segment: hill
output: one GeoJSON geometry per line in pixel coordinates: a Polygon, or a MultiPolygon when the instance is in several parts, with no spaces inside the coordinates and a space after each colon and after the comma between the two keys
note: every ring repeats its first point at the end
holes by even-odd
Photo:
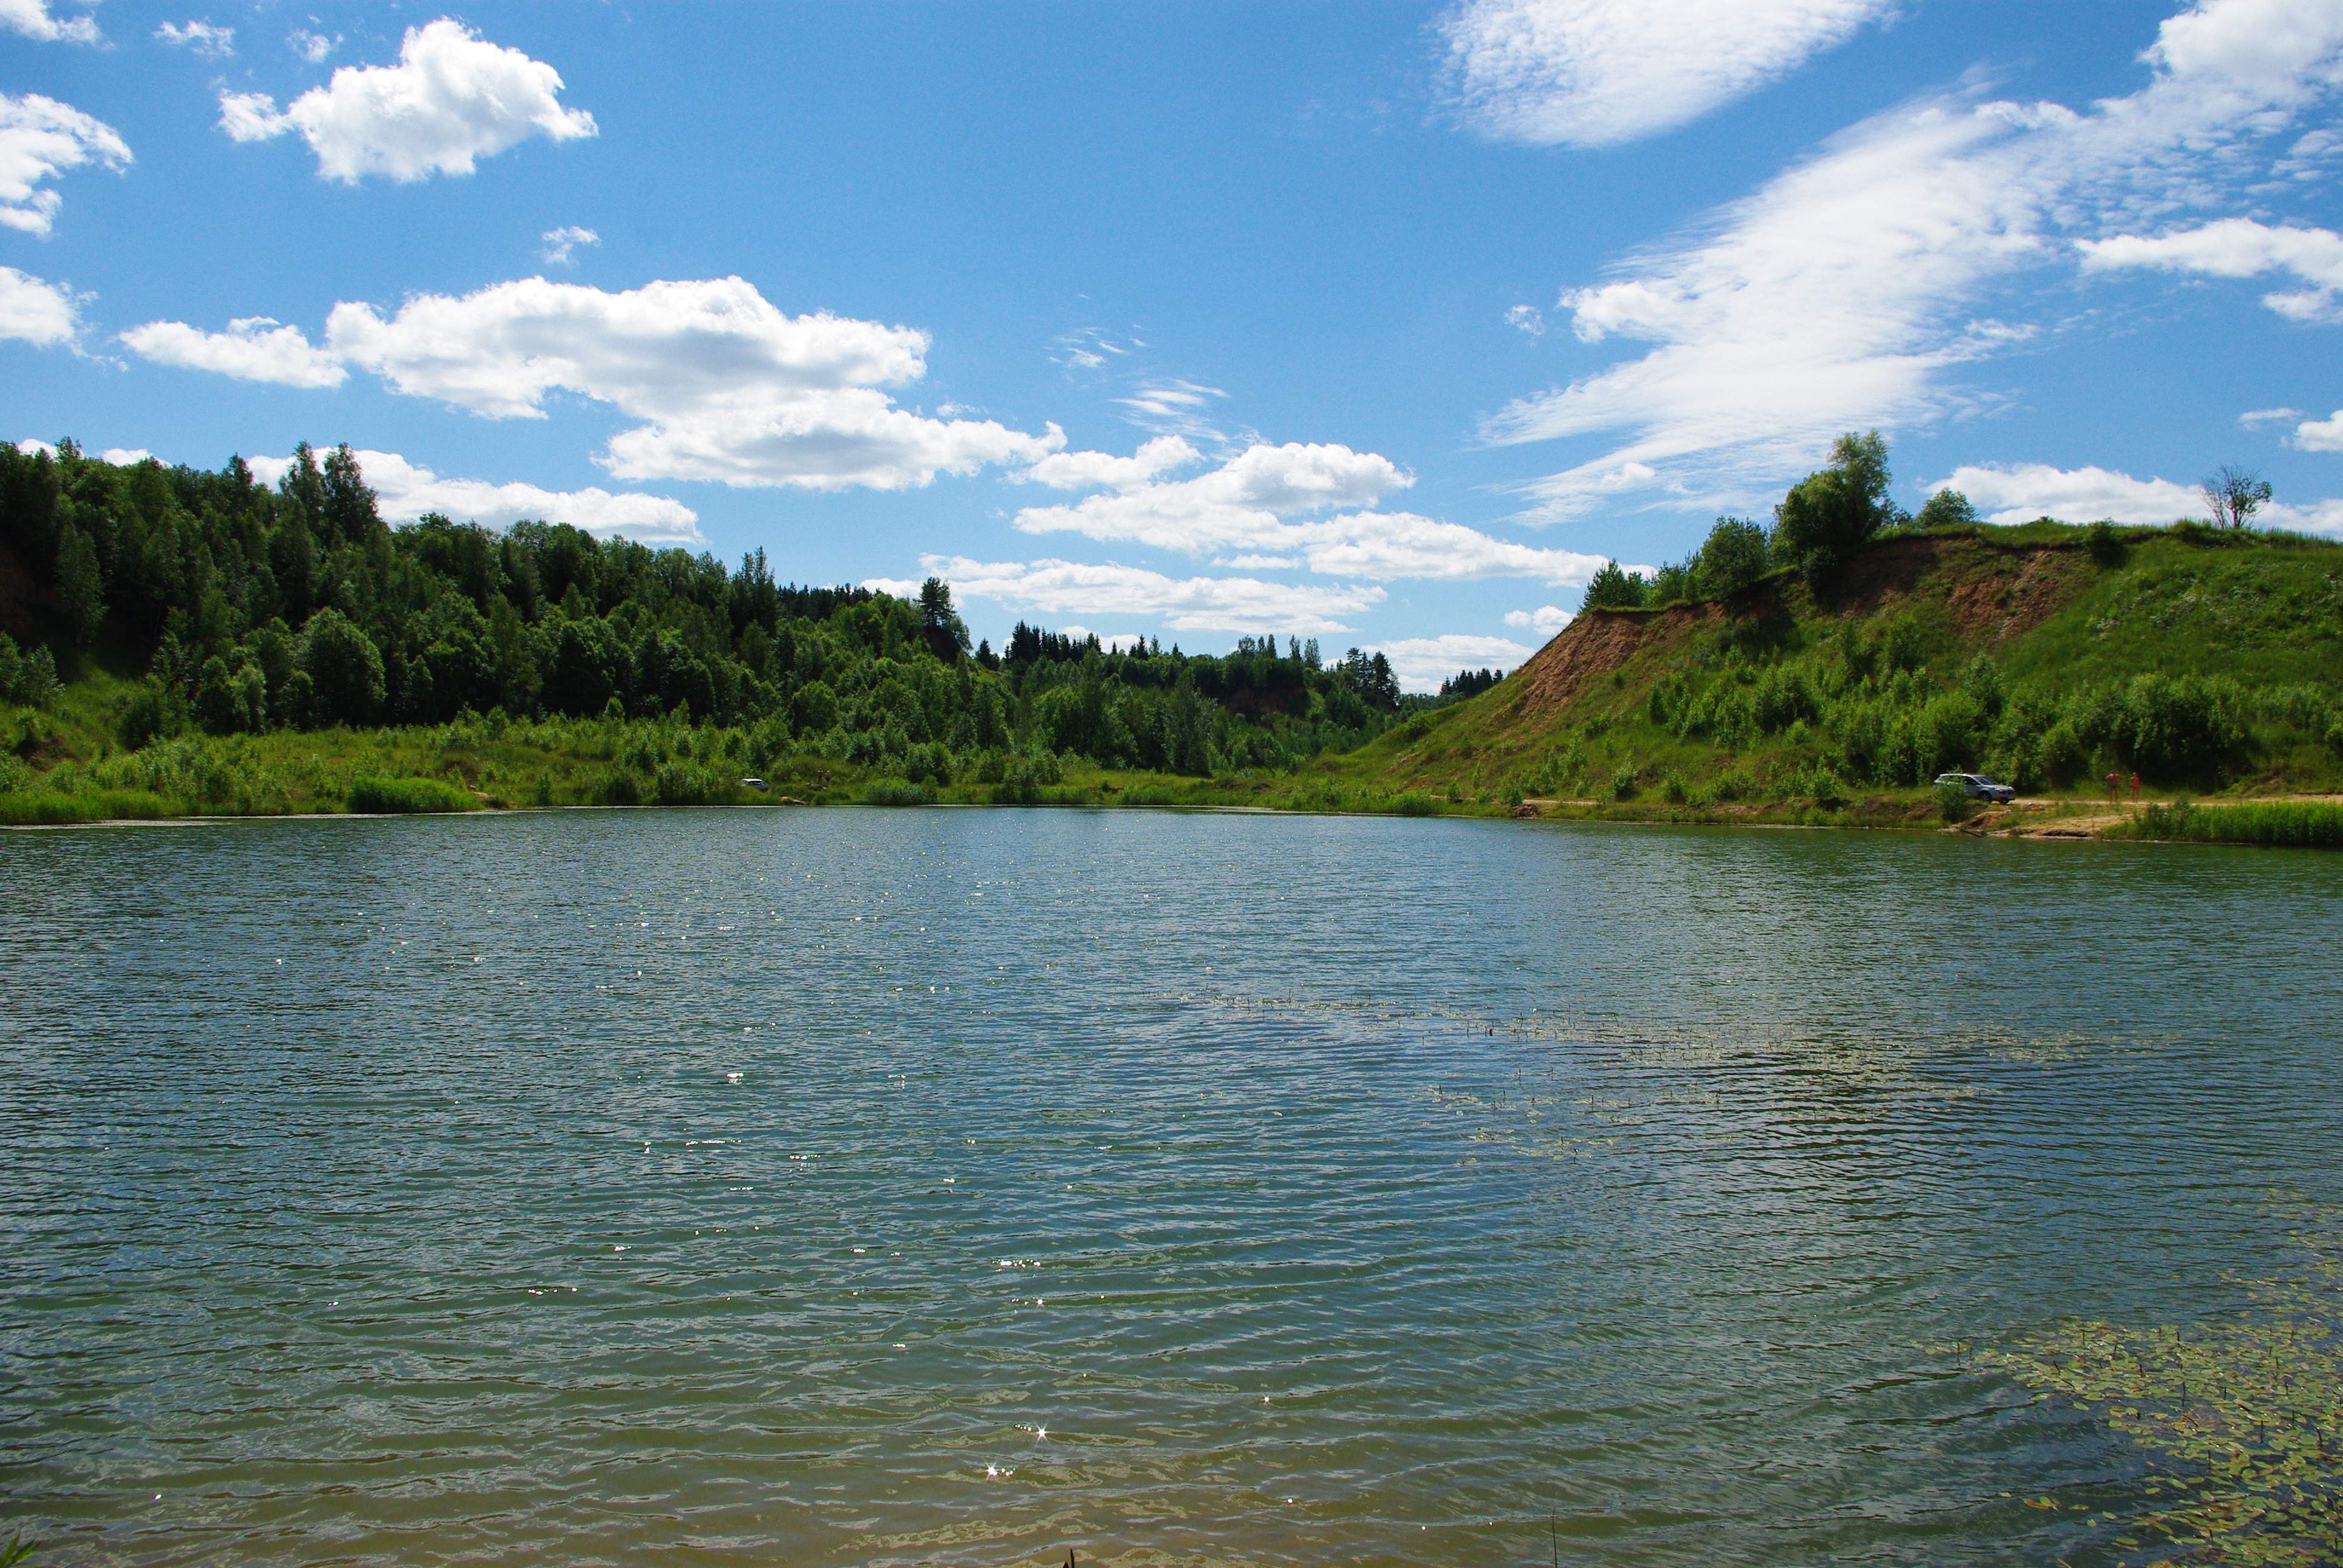
{"type": "Polygon", "coordinates": [[[1761,805],[1876,816],[1910,814],[1941,769],[1982,770],[2027,791],[2098,791],[2110,770],[2160,792],[2330,790],[2343,784],[2343,546],[2300,537],[2184,524],[2163,529],[2067,527],[2046,521],[2014,529],[1975,526],[1890,535],[1849,554],[1821,591],[1785,568],[1734,593],[1654,608],[1586,610],[1494,689],[1456,707],[1412,718],[1349,757],[1321,759],[1307,770],[1324,786],[1466,801],[1575,800],[1614,814],[1746,814],[1761,805]]]}

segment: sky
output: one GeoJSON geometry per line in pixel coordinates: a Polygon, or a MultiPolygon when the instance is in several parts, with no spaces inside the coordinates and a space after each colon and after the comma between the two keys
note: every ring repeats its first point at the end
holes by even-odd
{"type": "Polygon", "coordinates": [[[1265,633],[1384,651],[1413,690],[1465,668],[1515,666],[1568,621],[1596,567],[1682,559],[1722,514],[1760,517],[1849,429],[1885,432],[1904,506],[1949,484],[1996,521],[2203,516],[2198,480],[2230,463],[2272,481],[2268,521],[2343,538],[2343,1],[1461,0],[1452,4],[944,4],[342,5],[0,0],[0,437],[216,468],[238,453],[269,477],[299,441],[354,447],[388,518],[544,518],[734,559],[760,548],[782,579],[893,588],[945,576],[975,634],[1000,645],[1015,621],[1213,651],[1265,633]]]}

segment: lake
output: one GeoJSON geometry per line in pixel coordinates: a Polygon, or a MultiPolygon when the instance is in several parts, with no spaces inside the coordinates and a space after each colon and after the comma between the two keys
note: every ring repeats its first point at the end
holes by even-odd
{"type": "Polygon", "coordinates": [[[45,1563],[2117,1563],[2159,1461],[2091,1413],[2019,1384],[1990,1355],[2070,1319],[2187,1327],[2243,1308],[2249,1281],[2298,1268],[2299,1206],[2343,1202],[2343,857],[2169,846],[1986,842],[1925,836],[1155,812],[826,809],[587,812],[0,833],[0,1536],[23,1530],[45,1563]]]}

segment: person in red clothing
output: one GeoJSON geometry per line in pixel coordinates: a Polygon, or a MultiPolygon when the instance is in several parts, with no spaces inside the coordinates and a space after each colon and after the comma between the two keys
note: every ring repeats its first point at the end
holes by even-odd
{"type": "Polygon", "coordinates": [[[2111,802],[2118,801],[2120,798],[2120,780],[2117,773],[2112,770],[2107,777],[2106,781],[2107,785],[2111,802]]]}
{"type": "Polygon", "coordinates": [[[2140,799],[2141,782],[2138,775],[2135,770],[2130,779],[2130,791],[2132,799],[2136,802],[2140,799]]]}

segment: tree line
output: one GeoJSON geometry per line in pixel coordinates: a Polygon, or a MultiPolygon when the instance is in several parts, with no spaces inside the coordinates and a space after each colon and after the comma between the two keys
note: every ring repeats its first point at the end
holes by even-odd
{"type": "Polygon", "coordinates": [[[525,520],[500,531],[437,515],[389,528],[350,447],[299,448],[277,485],[262,485],[240,457],[216,471],[93,460],[67,440],[52,451],[0,448],[0,619],[16,638],[0,644],[0,699],[40,701],[55,688],[59,665],[87,658],[144,676],[121,720],[122,740],[134,747],[196,728],[216,734],[347,726],[445,724],[463,715],[702,721],[760,730],[768,742],[929,775],[970,766],[983,754],[1074,756],[1105,765],[1184,773],[1292,769],[1321,750],[1354,748],[1433,699],[1404,698],[1387,658],[1354,649],[1328,663],[1313,640],[1247,636],[1221,657],[1148,645],[1120,648],[1020,623],[1001,654],[970,641],[945,582],[931,578],[912,600],[854,587],[778,582],[761,548],[729,569],[711,555],[602,538],[566,525],[525,520]]]}

